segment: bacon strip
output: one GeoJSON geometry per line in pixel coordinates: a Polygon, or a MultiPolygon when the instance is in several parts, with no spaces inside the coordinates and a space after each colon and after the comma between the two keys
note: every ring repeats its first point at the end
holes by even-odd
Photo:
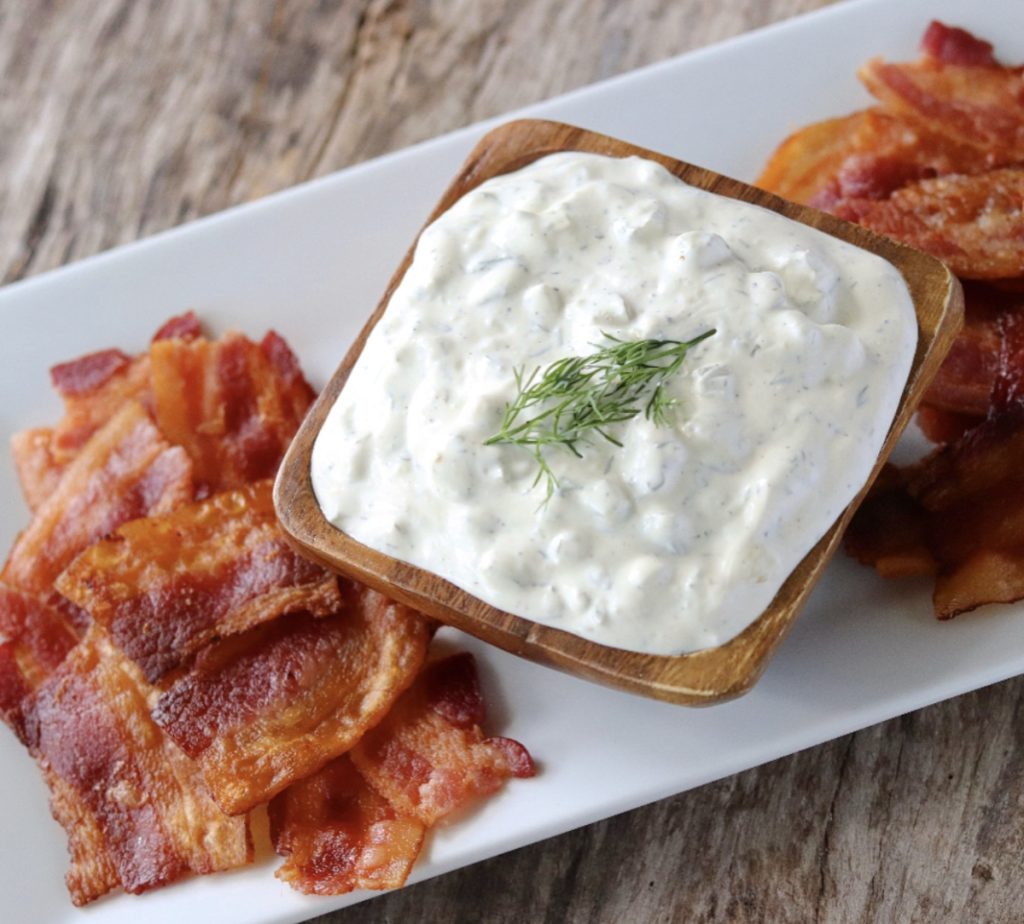
{"type": "Polygon", "coordinates": [[[183,507],[163,516],[135,520],[120,527],[111,537],[88,548],[58,578],[57,589],[109,631],[115,644],[141,668],[148,681],[155,682],[183,664],[211,641],[241,632],[285,614],[305,612],[321,617],[337,612],[343,604],[336,577],[292,551],[278,525],[273,509],[272,482],[266,480],[183,507]]]}
{"type": "Polygon", "coordinates": [[[413,817],[428,826],[473,799],[496,791],[509,776],[529,777],[536,772],[531,757],[521,744],[506,738],[485,738],[480,727],[486,716],[473,656],[464,652],[429,665],[411,689],[398,702],[379,725],[370,730],[350,752],[351,760],[370,785],[401,814],[413,817]]]}
{"type": "Polygon", "coordinates": [[[133,894],[173,881],[187,872],[206,873],[250,863],[253,852],[246,819],[226,817],[210,799],[194,766],[152,725],[145,685],[132,666],[111,646],[100,630],[94,629],[25,704],[26,735],[31,750],[53,788],[52,812],[69,834],[73,866],[66,880],[75,905],[89,902],[117,884],[133,894]]]}
{"type": "Polygon", "coordinates": [[[1000,339],[997,372],[992,388],[991,397],[991,405],[993,413],[1001,413],[1010,409],[1024,400],[1024,314],[1017,312],[1006,312],[998,319],[1000,339]]]}
{"type": "Polygon", "coordinates": [[[194,669],[160,697],[153,714],[157,723],[197,763],[214,798],[227,813],[239,813],[267,800],[290,784],[313,773],[345,751],[382,717],[414,678],[424,658],[431,627],[423,617],[363,587],[347,586],[345,608],[335,616],[317,618],[304,614],[290,616],[223,642],[220,647],[200,656],[194,669]]]}
{"type": "Polygon", "coordinates": [[[194,311],[190,310],[181,315],[170,318],[157,331],[152,338],[151,343],[163,340],[176,339],[187,340],[194,340],[202,337],[202,325],[194,311]]]}
{"type": "Polygon", "coordinates": [[[874,567],[883,578],[904,578],[935,573],[939,565],[930,549],[927,517],[923,509],[906,491],[906,475],[893,466],[886,464],[855,516],[843,539],[846,552],[863,564],[874,567]]]}
{"type": "Polygon", "coordinates": [[[237,333],[227,333],[220,341],[171,339],[156,342],[151,346],[152,376],[158,426],[171,442],[183,446],[194,463],[197,482],[212,491],[234,488],[252,480],[272,477],[313,397],[283,339],[270,339],[264,349],[237,333]]]}
{"type": "Polygon", "coordinates": [[[940,63],[970,67],[982,67],[999,68],[1000,64],[994,56],[994,48],[992,44],[976,37],[962,28],[948,26],[938,21],[932,21],[926,31],[921,42],[922,52],[940,63]]]}
{"type": "Polygon", "coordinates": [[[866,63],[859,74],[866,87],[889,111],[961,143],[989,151],[994,166],[1024,160],[1024,70],[999,65],[991,55],[991,46],[964,32],[933,23],[925,37],[925,54],[915,62],[895,64],[876,58],[866,63]]]}
{"type": "Polygon", "coordinates": [[[944,362],[925,394],[924,403],[936,409],[971,418],[970,425],[978,424],[989,412],[991,396],[1000,367],[1004,325],[1007,318],[1017,313],[1024,304],[1024,297],[1020,293],[1002,292],[985,283],[969,282],[964,285],[965,301],[965,322],[944,362]]]}
{"type": "Polygon", "coordinates": [[[51,380],[55,388],[65,397],[81,396],[93,393],[102,387],[131,364],[131,357],[117,349],[107,349],[83,356],[77,359],[56,365],[50,369],[51,380]]]}
{"type": "Polygon", "coordinates": [[[988,169],[993,165],[986,153],[970,146],[957,143],[944,136],[877,109],[857,111],[850,115],[805,126],[790,136],[777,148],[757,181],[757,185],[793,201],[829,210],[837,201],[849,198],[882,199],[906,183],[949,173],[974,174],[988,169]]]}
{"type": "Polygon", "coordinates": [[[1024,454],[1024,404],[1015,398],[1009,405],[897,477],[896,482],[883,485],[869,497],[855,517],[846,540],[848,550],[863,562],[874,565],[883,576],[904,576],[938,569],[933,601],[938,618],[949,618],[991,602],[1009,603],[1024,598],[1024,470],[1019,463],[1024,454]]]}
{"type": "MultiPolygon", "coordinates": [[[[94,433],[129,400],[137,400],[145,406],[151,405],[150,382],[150,362],[147,354],[132,358],[116,348],[90,354],[51,368],[51,379],[64,400],[66,414],[54,429],[50,449],[56,464],[63,465],[70,461],[94,433]]],[[[201,326],[195,314],[191,312],[171,318],[156,332],[152,342],[170,339],[192,340],[201,336],[201,326]]]]}
{"type": "Polygon", "coordinates": [[[294,784],[273,799],[268,807],[272,841],[276,851],[287,859],[274,875],[305,894],[336,895],[359,889],[385,890],[401,887],[405,882],[420,852],[425,832],[425,825],[414,818],[399,814],[369,786],[347,757],[343,755],[309,778],[294,784]]]}
{"type": "Polygon", "coordinates": [[[62,662],[78,640],[77,633],[61,614],[35,597],[0,582],[0,715],[24,743],[25,738],[22,705],[26,696],[41,685],[62,662]]]}
{"type": "Polygon", "coordinates": [[[0,578],[12,585],[49,601],[53,596],[52,587],[58,575],[79,552],[126,521],[148,514],[165,512],[193,497],[189,460],[180,448],[168,446],[138,402],[130,402],[99,431],[68,467],[55,492],[41,506],[29,527],[19,536],[0,578]]]}
{"type": "Polygon", "coordinates": [[[65,415],[54,429],[51,450],[57,464],[66,464],[72,460],[92,436],[99,429],[130,400],[139,400],[144,405],[148,399],[149,385],[149,360],[145,355],[132,359],[119,351],[113,350],[91,355],[53,368],[51,374],[65,405],[65,415]],[[95,360],[113,354],[117,362],[95,360]]]}
{"type": "Polygon", "coordinates": [[[990,395],[996,378],[1000,347],[998,321],[968,318],[935,377],[929,385],[924,400],[931,406],[951,412],[975,417],[979,422],[988,412],[990,395]]]}
{"type": "Polygon", "coordinates": [[[834,214],[928,252],[945,261],[957,275],[970,279],[993,279],[1016,278],[1024,272],[1024,168],[1002,168],[977,175],[949,175],[908,184],[883,200],[851,198],[838,201],[832,208],[834,214]]]}
{"type": "Polygon", "coordinates": [[[999,602],[1008,603],[1024,598],[1024,474],[1019,463],[1024,451],[1024,405],[1016,402],[967,433],[961,440],[940,449],[924,463],[908,484],[911,494],[929,514],[929,544],[940,564],[933,600],[937,616],[946,619],[986,603],[999,602]]]}
{"type": "Polygon", "coordinates": [[[963,437],[966,432],[979,424],[983,418],[973,415],[961,414],[943,409],[930,405],[922,404],[918,409],[916,416],[916,421],[924,436],[933,443],[940,444],[953,442],[963,437]]]}
{"type": "Polygon", "coordinates": [[[23,496],[30,509],[35,512],[55,489],[63,473],[64,466],[58,463],[54,458],[52,450],[53,432],[52,428],[35,428],[18,432],[12,437],[11,446],[15,466],[23,496]]]}
{"type": "Polygon", "coordinates": [[[369,731],[353,749],[310,778],[288,788],[270,802],[271,835],[276,851],[288,859],[276,875],[303,893],[340,894],[357,888],[384,889],[403,885],[418,854],[425,828],[476,798],[496,791],[509,776],[529,777],[536,771],[531,757],[521,744],[506,738],[485,738],[480,727],[486,716],[473,656],[465,652],[429,664],[379,725],[369,731]]]}

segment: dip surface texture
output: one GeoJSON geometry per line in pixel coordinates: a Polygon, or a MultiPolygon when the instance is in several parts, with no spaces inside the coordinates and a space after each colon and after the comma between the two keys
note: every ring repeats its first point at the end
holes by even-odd
{"type": "Polygon", "coordinates": [[[568,153],[552,155],[473,189],[422,233],[412,263],[368,341],[314,445],[311,480],[328,520],[367,546],[432,571],[498,608],[613,646],[656,654],[675,654],[722,644],[743,630],[767,607],[786,578],[865,483],[883,442],[910,369],[918,332],[912,302],[899,271],[880,258],[769,211],[690,187],[650,160],[568,153]],[[613,338],[689,340],[713,328],[716,332],[693,348],[665,387],[674,404],[663,427],[640,415],[610,428],[621,449],[596,435],[579,458],[554,445],[545,453],[559,487],[547,503],[531,451],[515,444],[485,446],[517,392],[515,370],[543,367],[566,356],[587,356],[613,338]]]}

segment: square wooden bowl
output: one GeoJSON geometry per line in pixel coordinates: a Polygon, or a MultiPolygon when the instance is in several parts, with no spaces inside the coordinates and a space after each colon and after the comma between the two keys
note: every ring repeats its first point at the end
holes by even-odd
{"type": "Polygon", "coordinates": [[[868,482],[824,536],[791,573],[768,608],[742,633],[721,646],[676,656],[656,656],[610,647],[498,610],[434,574],[364,546],[328,522],[321,513],[311,486],[310,465],[313,442],[373,329],[413,259],[415,242],[398,268],[380,302],[304,422],[283,463],[275,487],[275,502],[281,524],[301,551],[330,568],[358,580],[414,608],[516,654],[583,677],[654,698],[684,704],[709,704],[743,694],[755,683],[835,551],[846,525],[894,446],[953,341],[962,321],[963,295],[955,276],[934,258],[813,209],[797,205],[733,179],[615,139],[567,125],[543,121],[526,120],[509,123],[490,132],[479,142],[427,221],[432,222],[465,193],[495,175],[514,171],[545,155],[563,151],[583,151],[619,157],[637,155],[658,162],[687,183],[718,194],[759,205],[884,257],[900,270],[911,292],[919,325],[919,339],[911,371],[895,417],[868,482]]]}

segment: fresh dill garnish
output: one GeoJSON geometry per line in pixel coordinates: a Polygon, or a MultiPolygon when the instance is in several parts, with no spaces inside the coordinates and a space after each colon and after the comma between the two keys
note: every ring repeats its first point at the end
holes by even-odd
{"type": "Polygon", "coordinates": [[[485,445],[508,444],[519,445],[531,451],[539,467],[533,486],[546,478],[547,492],[546,499],[550,499],[558,484],[544,453],[550,447],[562,447],[582,459],[580,446],[588,444],[593,433],[618,447],[623,444],[608,431],[609,426],[629,420],[641,413],[658,427],[667,424],[667,414],[676,402],[663,391],[666,381],[678,371],[690,349],[715,333],[712,329],[688,341],[645,339],[626,342],[604,332],[607,343],[588,356],[564,358],[549,365],[546,369],[536,368],[527,376],[523,367],[514,371],[518,394],[514,401],[507,403],[499,431],[485,441],[485,445]],[[543,407],[532,416],[526,417],[526,412],[539,406],[543,407]]]}

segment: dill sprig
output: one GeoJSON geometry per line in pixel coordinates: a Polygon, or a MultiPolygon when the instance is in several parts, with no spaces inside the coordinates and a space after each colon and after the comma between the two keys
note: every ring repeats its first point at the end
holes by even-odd
{"type": "Polygon", "coordinates": [[[580,447],[589,443],[593,433],[620,448],[623,444],[608,431],[609,426],[629,420],[641,413],[659,427],[667,424],[667,414],[676,402],[665,394],[664,385],[680,368],[689,350],[716,332],[712,329],[688,341],[646,339],[626,342],[604,332],[607,343],[588,356],[564,358],[549,365],[546,369],[536,368],[527,376],[521,367],[514,372],[518,394],[514,401],[507,403],[499,431],[485,441],[485,445],[514,444],[530,449],[539,466],[533,486],[546,479],[548,500],[559,484],[544,453],[550,447],[561,447],[582,459],[580,447]],[[526,418],[526,412],[540,406],[540,411],[526,418]]]}

